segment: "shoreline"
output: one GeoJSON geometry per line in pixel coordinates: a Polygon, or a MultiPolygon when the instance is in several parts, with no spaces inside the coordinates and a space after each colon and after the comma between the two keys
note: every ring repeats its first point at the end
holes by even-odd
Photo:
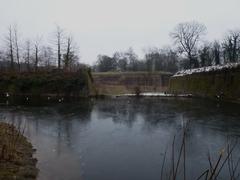
{"type": "Polygon", "coordinates": [[[33,180],[37,179],[38,171],[36,167],[37,159],[34,158],[33,155],[35,152],[35,150],[32,145],[23,134],[24,134],[24,130],[18,129],[13,125],[1,122],[0,123],[0,175],[0,179],[20,179],[33,180]]]}
{"type": "Polygon", "coordinates": [[[58,102],[56,103],[71,102],[75,102],[81,100],[108,98],[155,98],[193,98],[198,99],[209,100],[219,102],[228,102],[236,104],[240,104],[240,99],[228,99],[224,97],[220,96],[209,97],[207,96],[202,96],[198,94],[182,93],[184,94],[178,93],[171,93],[167,91],[162,92],[158,91],[160,92],[143,92],[138,94],[134,93],[111,94],[103,94],[91,95],[87,97],[79,96],[72,96],[61,94],[45,94],[39,95],[23,94],[11,95],[7,97],[2,94],[0,94],[0,102],[3,101],[8,103],[13,102],[35,103],[43,103],[47,102],[51,103],[58,102]]]}

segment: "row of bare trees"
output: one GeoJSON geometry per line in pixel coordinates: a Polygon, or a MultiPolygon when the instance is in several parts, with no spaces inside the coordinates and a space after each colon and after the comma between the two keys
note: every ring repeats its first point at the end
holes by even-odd
{"type": "Polygon", "coordinates": [[[4,38],[5,42],[3,47],[0,50],[0,71],[15,71],[19,72],[28,71],[49,70],[58,69],[62,69],[66,71],[74,71],[80,66],[79,62],[78,49],[76,44],[73,39],[72,35],[68,35],[63,29],[57,26],[52,36],[52,40],[49,46],[47,42],[44,43],[42,37],[38,37],[33,40],[28,39],[24,41],[21,40],[20,34],[16,25],[9,25],[7,33],[4,38]]]}
{"type": "MultiPolygon", "coordinates": [[[[174,42],[174,48],[160,48],[153,48],[148,50],[145,54],[144,58],[140,59],[131,48],[125,52],[115,52],[112,57],[105,55],[99,55],[96,63],[94,67],[95,71],[154,71],[158,70],[175,72],[179,69],[185,69],[201,67],[238,62],[240,61],[240,30],[230,30],[221,41],[207,42],[204,38],[207,29],[205,25],[197,22],[187,22],[178,24],[170,34],[170,36],[174,42]]],[[[41,69],[47,70],[58,69],[63,69],[67,71],[71,71],[75,69],[79,66],[79,58],[76,44],[71,35],[66,35],[66,32],[57,25],[52,37],[51,45],[47,45],[43,42],[43,38],[37,38],[34,40],[26,40],[23,42],[19,32],[17,26],[9,26],[5,39],[5,44],[4,48],[0,49],[0,69],[8,71],[37,71],[41,69]]]]}
{"type": "Polygon", "coordinates": [[[187,22],[178,24],[175,28],[170,34],[170,35],[174,42],[177,46],[177,52],[184,58],[183,65],[184,68],[192,68],[208,66],[215,65],[230,63],[235,63],[240,61],[240,30],[233,30],[229,31],[221,41],[216,40],[213,42],[204,41],[203,37],[206,35],[206,30],[207,30],[206,26],[200,23],[196,22],[187,22]]]}
{"type": "Polygon", "coordinates": [[[217,40],[210,42],[205,40],[204,37],[206,34],[207,29],[205,25],[197,22],[187,22],[178,24],[170,34],[174,44],[172,48],[152,48],[145,52],[144,57],[140,59],[134,52],[131,48],[125,52],[116,52],[111,56],[103,55],[99,55],[97,60],[93,68],[96,71],[164,71],[175,72],[181,69],[188,69],[208,66],[225,64],[230,63],[235,63],[240,61],[240,30],[232,30],[227,32],[223,39],[219,41],[217,40]]]}

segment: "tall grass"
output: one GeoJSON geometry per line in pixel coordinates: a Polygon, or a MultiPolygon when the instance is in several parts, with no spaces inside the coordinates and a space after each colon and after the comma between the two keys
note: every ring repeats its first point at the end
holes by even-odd
{"type": "MultiPolygon", "coordinates": [[[[216,180],[219,178],[220,174],[224,172],[224,168],[228,168],[229,180],[235,180],[239,179],[240,173],[239,167],[240,161],[240,155],[238,159],[234,159],[234,151],[238,143],[238,138],[227,138],[227,142],[224,148],[221,149],[217,156],[218,157],[213,157],[208,153],[206,160],[208,167],[206,167],[200,175],[195,178],[191,177],[191,180],[216,180]]],[[[187,180],[187,168],[186,159],[188,155],[186,149],[186,138],[190,125],[189,121],[186,121],[181,131],[181,142],[176,149],[176,136],[174,136],[171,145],[171,149],[167,148],[164,153],[161,169],[161,180],[175,180],[180,179],[187,180]],[[168,162],[171,166],[166,167],[168,162]],[[168,152],[170,152],[170,156],[167,157],[168,152]],[[180,168],[183,170],[180,172],[180,168]]]]}
{"type": "Polygon", "coordinates": [[[2,124],[4,123],[0,124],[0,133],[1,139],[0,148],[0,160],[5,160],[10,161],[17,158],[18,154],[17,147],[18,143],[21,143],[21,138],[23,137],[25,130],[25,126],[21,126],[23,125],[21,123],[16,126],[13,123],[9,124],[2,124]]]}

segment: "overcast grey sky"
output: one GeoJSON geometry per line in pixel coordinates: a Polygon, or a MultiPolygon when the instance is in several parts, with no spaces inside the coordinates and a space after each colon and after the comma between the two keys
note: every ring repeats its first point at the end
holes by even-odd
{"type": "Polygon", "coordinates": [[[136,53],[141,54],[143,49],[155,46],[159,47],[172,44],[169,34],[178,23],[193,20],[203,23],[207,26],[208,30],[207,40],[210,40],[222,38],[225,32],[231,29],[235,29],[240,27],[240,0],[0,0],[0,20],[1,24],[0,29],[1,42],[3,36],[6,32],[8,25],[16,23],[23,37],[28,38],[32,38],[42,34],[48,40],[50,32],[54,32],[55,24],[61,25],[60,26],[73,34],[79,46],[81,55],[81,61],[90,64],[95,61],[98,54],[104,54],[111,55],[114,51],[123,50],[133,47],[136,53]]]}

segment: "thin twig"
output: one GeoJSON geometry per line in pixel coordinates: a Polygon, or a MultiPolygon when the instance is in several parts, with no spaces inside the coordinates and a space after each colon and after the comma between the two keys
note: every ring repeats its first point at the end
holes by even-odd
{"type": "Polygon", "coordinates": [[[161,180],[163,180],[163,171],[165,163],[167,151],[168,148],[167,147],[164,153],[163,161],[161,169],[161,180]]]}

